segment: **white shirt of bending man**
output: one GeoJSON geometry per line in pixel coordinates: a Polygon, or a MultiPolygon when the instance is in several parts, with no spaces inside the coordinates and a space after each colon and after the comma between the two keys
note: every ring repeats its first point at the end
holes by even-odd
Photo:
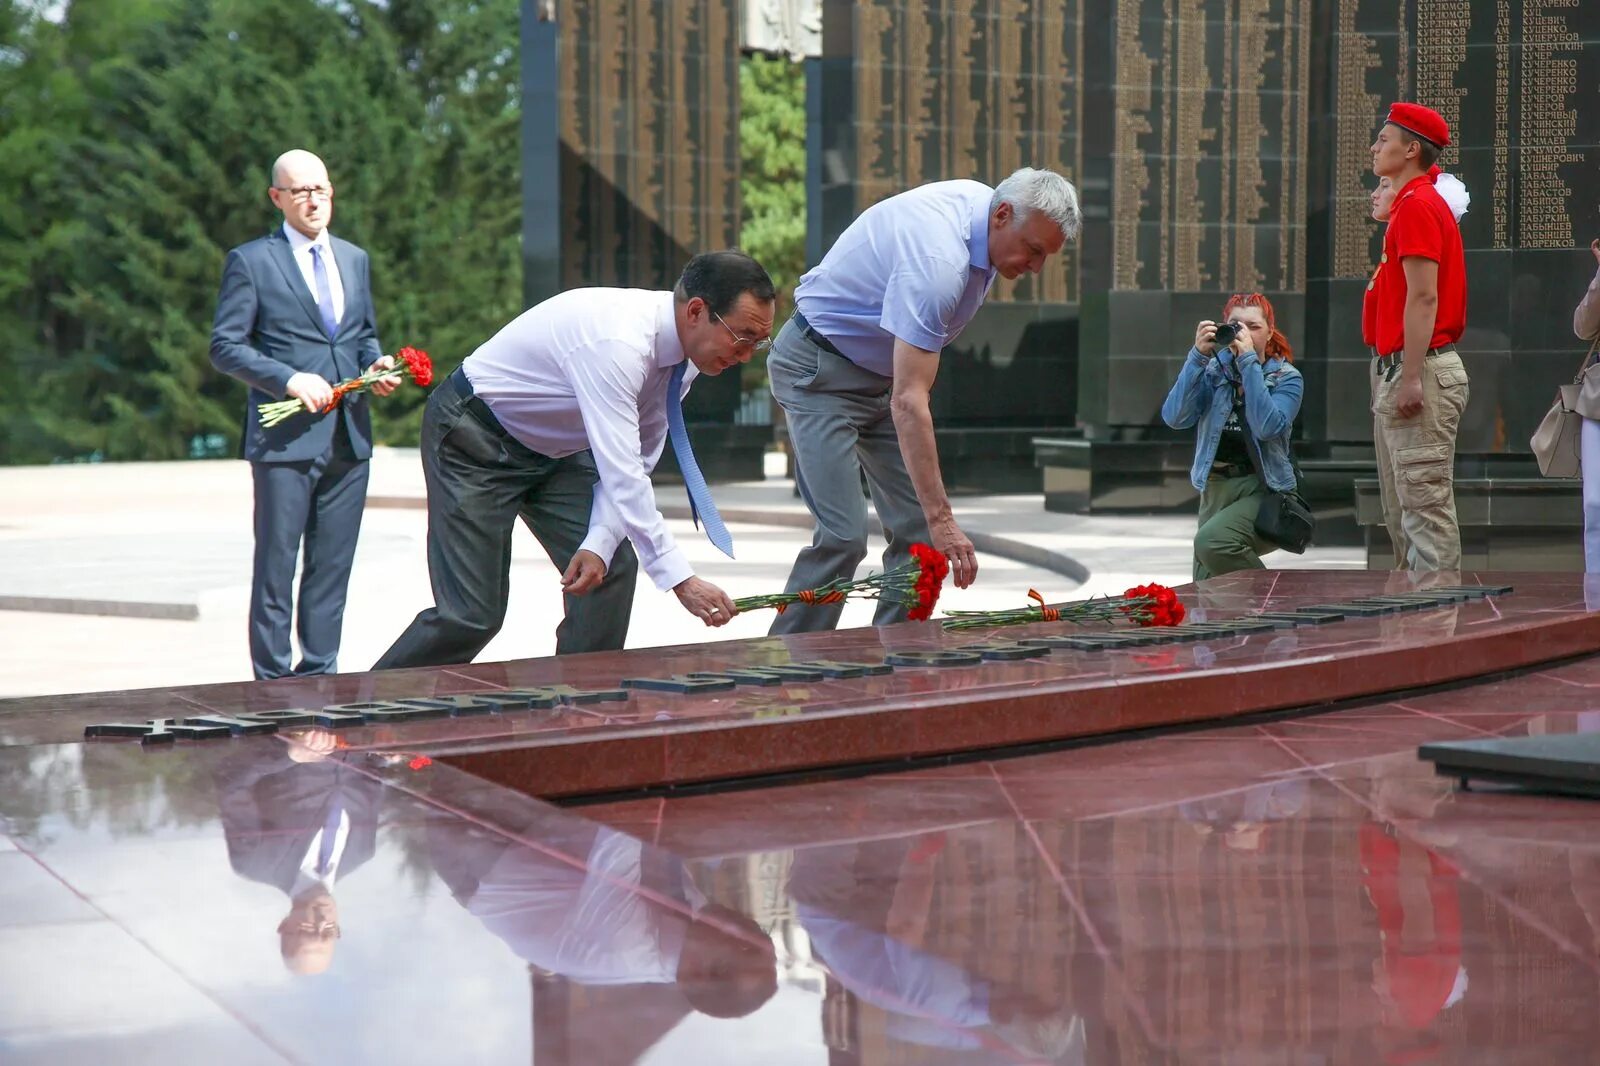
{"type": "Polygon", "coordinates": [[[731,600],[718,588],[696,577],[657,509],[650,477],[667,439],[667,391],[674,368],[687,359],[683,393],[699,373],[718,373],[747,361],[772,328],[773,304],[745,292],[720,320],[699,297],[677,302],[674,293],[633,289],[571,289],[541,303],[511,322],[464,361],[463,368],[476,396],[485,402],[506,431],[535,452],[555,459],[590,450],[599,474],[588,533],[573,566],[587,551],[605,568],[624,537],[632,541],[642,568],[660,590],[674,589],[687,609],[713,626],[723,624],[735,613],[731,600]]]}

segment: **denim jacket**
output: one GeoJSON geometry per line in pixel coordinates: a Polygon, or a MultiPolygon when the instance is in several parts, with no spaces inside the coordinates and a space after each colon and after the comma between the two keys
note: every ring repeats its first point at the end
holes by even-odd
{"type": "MultiPolygon", "coordinates": [[[[1293,492],[1297,487],[1290,454],[1290,434],[1302,400],[1303,382],[1300,372],[1280,358],[1270,358],[1263,364],[1254,352],[1231,361],[1242,377],[1244,388],[1244,415],[1259,446],[1260,467],[1271,490],[1293,492]]],[[[1234,386],[1224,374],[1217,361],[1191,347],[1177,379],[1162,406],[1162,418],[1171,428],[1184,429],[1197,425],[1195,456],[1190,479],[1196,489],[1203,492],[1210,474],[1222,429],[1231,411],[1234,386]]]]}

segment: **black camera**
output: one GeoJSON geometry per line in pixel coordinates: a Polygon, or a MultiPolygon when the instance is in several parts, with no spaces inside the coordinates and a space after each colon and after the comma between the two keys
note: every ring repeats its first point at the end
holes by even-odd
{"type": "Polygon", "coordinates": [[[1214,343],[1218,349],[1231,345],[1239,334],[1241,327],[1231,322],[1217,325],[1215,332],[1214,343]]]}

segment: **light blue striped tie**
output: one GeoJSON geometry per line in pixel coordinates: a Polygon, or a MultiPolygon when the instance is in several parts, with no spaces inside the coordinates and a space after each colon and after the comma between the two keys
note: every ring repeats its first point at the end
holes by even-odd
{"type": "Polygon", "coordinates": [[[688,364],[687,358],[674,368],[670,380],[667,399],[667,412],[669,435],[691,503],[691,514],[697,526],[702,524],[708,539],[728,557],[733,558],[732,539],[711,496],[708,486],[693,454],[684,419],[681,400],[682,384],[688,364]]]}

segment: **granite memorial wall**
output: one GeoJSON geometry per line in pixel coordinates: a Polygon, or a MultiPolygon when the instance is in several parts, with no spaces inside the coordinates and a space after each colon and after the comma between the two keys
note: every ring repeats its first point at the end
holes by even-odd
{"type": "MultiPolygon", "coordinates": [[[[1022,165],[1053,168],[1077,181],[1082,168],[1084,0],[1009,0],[1003,3],[888,0],[823,0],[823,55],[808,68],[811,169],[808,193],[808,261],[817,262],[835,238],[862,210],[890,195],[927,182],[961,177],[993,183],[1022,165]]],[[[957,485],[1020,477],[1038,487],[1031,452],[1032,435],[1074,424],[1079,386],[1077,364],[1080,261],[1074,246],[1036,277],[997,282],[988,302],[948,351],[932,401],[947,478],[957,485]]]]}
{"type": "MultiPolygon", "coordinates": [[[[952,348],[933,398],[947,467],[1001,468],[1034,436],[1085,426],[1096,441],[1159,438],[1158,408],[1200,318],[1216,315],[1229,293],[1256,288],[1271,295],[1308,379],[1301,431],[1307,441],[1359,445],[1371,439],[1359,302],[1378,249],[1379,227],[1368,218],[1369,142],[1389,100],[1408,97],[1441,109],[1458,135],[1442,162],[1465,179],[1474,203],[1462,224],[1470,276],[1469,329],[1461,344],[1474,385],[1460,446],[1465,454],[1521,453],[1556,383],[1570,376],[1578,354],[1569,313],[1594,268],[1585,245],[1600,232],[1600,3],[1556,0],[822,0],[822,56],[808,61],[808,258],[814,262],[858,212],[894,192],[931,180],[969,176],[993,182],[1020,164],[1056,167],[1080,185],[1086,218],[1083,239],[1036,278],[1004,283],[952,348]]],[[[693,249],[733,244],[738,228],[738,3],[734,0],[565,0],[524,3],[525,255],[530,300],[574,284],[660,284],[693,249]]],[[[696,389],[703,417],[730,418],[736,395],[696,389]]]]}
{"type": "MultiPolygon", "coordinates": [[[[522,0],[524,293],[529,306],[563,290],[582,286],[668,288],[693,253],[737,245],[740,221],[738,0],[522,0]]],[[[707,477],[757,477],[769,430],[757,426],[757,441],[733,425],[741,397],[738,373],[702,380],[684,404],[707,477]]],[[[675,467],[669,448],[662,466],[675,467]]]]}
{"type": "Polygon", "coordinates": [[[1086,154],[1104,169],[1085,178],[1108,189],[1110,226],[1086,239],[1103,247],[1084,256],[1108,272],[1105,285],[1085,302],[1081,418],[1112,436],[1141,437],[1174,374],[1195,320],[1217,311],[1230,292],[1258,287],[1272,296],[1308,379],[1301,431],[1310,441],[1369,442],[1367,358],[1360,336],[1360,301],[1380,247],[1380,226],[1369,218],[1370,141],[1389,101],[1410,98],[1441,110],[1457,140],[1440,162],[1465,180],[1474,202],[1462,223],[1470,285],[1467,333],[1461,342],[1474,394],[1460,438],[1463,453],[1521,453],[1556,384],[1569,377],[1578,357],[1569,317],[1593,267],[1584,245],[1600,231],[1595,164],[1600,111],[1584,105],[1600,83],[1600,8],[1566,0],[1121,0],[1091,51],[1109,56],[1108,70],[1090,73],[1086,154]]]}
{"type": "Polygon", "coordinates": [[[1366,377],[1356,309],[1379,248],[1376,224],[1368,219],[1370,121],[1392,97],[1402,94],[1441,110],[1458,141],[1441,158],[1441,166],[1463,177],[1474,202],[1461,223],[1469,282],[1468,327],[1460,345],[1472,382],[1471,400],[1461,429],[1460,450],[1470,453],[1527,452],[1527,441],[1559,383],[1570,379],[1582,354],[1571,331],[1571,313],[1595,268],[1586,246],[1600,230],[1600,5],[1571,0],[1318,0],[1314,6],[1327,99],[1319,102],[1314,141],[1323,151],[1312,208],[1308,298],[1311,308],[1308,343],[1322,358],[1324,408],[1308,411],[1308,431],[1333,440],[1370,439],[1366,377]]]}
{"type": "Polygon", "coordinates": [[[1600,5],[1562,0],[1082,0],[1053,4],[997,0],[830,0],[824,3],[824,50],[812,99],[814,160],[812,259],[859,210],[900,188],[943,177],[995,178],[1022,163],[1059,167],[1081,186],[1086,220],[1083,242],[1034,285],[1002,289],[959,341],[951,367],[963,386],[943,390],[941,425],[1083,423],[1101,439],[1144,439],[1159,422],[1158,408],[1200,318],[1214,316],[1230,293],[1258,288],[1272,298],[1309,380],[1302,432],[1313,441],[1370,441],[1365,358],[1359,335],[1359,302],[1378,249],[1380,227],[1368,218],[1369,145],[1388,101],[1409,97],[1439,108],[1458,133],[1442,162],[1465,179],[1475,203],[1463,222],[1472,288],[1464,350],[1475,387],[1461,446],[1464,452],[1521,452],[1552,391],[1577,361],[1569,314],[1593,269],[1585,244],[1600,233],[1600,98],[1600,5]]]}
{"type": "Polygon", "coordinates": [[[1311,29],[1310,0],[1116,0],[1092,26],[1085,130],[1086,190],[1105,199],[1105,219],[1085,232],[1085,276],[1099,282],[1085,287],[1080,417],[1102,436],[1159,423],[1159,408],[1200,318],[1217,318],[1228,293],[1261,290],[1273,298],[1282,331],[1297,340],[1304,311],[1311,29]]]}

